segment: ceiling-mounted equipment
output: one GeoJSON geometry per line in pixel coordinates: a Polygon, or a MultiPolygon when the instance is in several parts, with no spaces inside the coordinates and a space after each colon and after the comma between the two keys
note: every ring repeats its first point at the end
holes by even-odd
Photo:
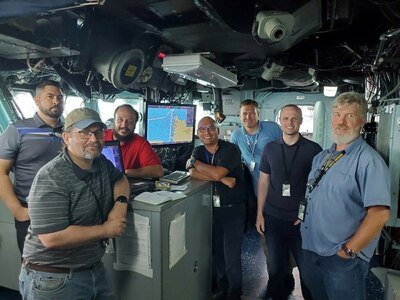
{"type": "Polygon", "coordinates": [[[231,72],[202,56],[202,55],[198,53],[196,54],[168,55],[164,57],[162,66],[163,70],[169,73],[178,74],[188,80],[196,82],[203,85],[218,88],[226,88],[236,86],[238,81],[237,80],[237,75],[231,72]]]}
{"type": "Polygon", "coordinates": [[[331,97],[335,97],[338,89],[338,87],[333,85],[325,85],[323,88],[323,90],[324,96],[331,97]]]}
{"type": "Polygon", "coordinates": [[[257,30],[257,34],[259,38],[268,40],[273,43],[276,43],[291,35],[293,28],[295,19],[294,16],[286,12],[280,11],[260,11],[256,17],[257,30]]]}
{"type": "Polygon", "coordinates": [[[105,80],[109,81],[115,87],[119,89],[127,89],[133,86],[135,82],[139,81],[143,71],[145,62],[145,56],[142,50],[129,48],[124,47],[124,48],[103,51],[95,56],[92,63],[96,70],[103,75],[105,80]]]}

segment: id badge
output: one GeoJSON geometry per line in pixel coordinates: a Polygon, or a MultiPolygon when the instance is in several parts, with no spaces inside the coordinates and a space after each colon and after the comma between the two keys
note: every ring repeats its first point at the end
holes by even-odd
{"type": "Polygon", "coordinates": [[[307,205],[307,201],[308,200],[304,199],[300,201],[299,209],[298,214],[298,219],[303,222],[304,222],[306,214],[307,205]]]}
{"type": "Polygon", "coordinates": [[[256,161],[255,163],[255,161],[251,161],[249,167],[249,171],[252,172],[255,170],[256,161]]]}
{"type": "Polygon", "coordinates": [[[291,196],[290,191],[290,184],[282,184],[282,196],[288,197],[291,196]]]}
{"type": "Polygon", "coordinates": [[[213,196],[213,206],[216,207],[220,207],[220,199],[219,195],[215,194],[213,196]]]}

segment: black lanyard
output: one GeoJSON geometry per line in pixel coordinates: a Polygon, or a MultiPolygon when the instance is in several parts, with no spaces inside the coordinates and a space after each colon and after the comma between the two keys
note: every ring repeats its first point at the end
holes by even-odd
{"type": "MultiPolygon", "coordinates": [[[[214,165],[214,159],[216,155],[219,148],[219,144],[210,159],[210,152],[205,148],[204,147],[205,152],[206,160],[207,158],[207,163],[211,165],[214,165]]],[[[213,191],[216,195],[217,193],[217,186],[215,181],[213,181],[212,183],[213,189],[213,191]]]]}
{"type": "Polygon", "coordinates": [[[315,188],[318,184],[322,178],[331,167],[345,155],[345,150],[343,150],[331,160],[332,154],[327,154],[327,155],[322,166],[318,175],[312,183],[309,183],[308,182],[307,187],[310,194],[315,188]]]}
{"type": "Polygon", "coordinates": [[[285,155],[284,147],[284,143],[282,140],[281,149],[283,162],[284,166],[285,176],[285,183],[288,183],[289,181],[293,165],[299,149],[299,145],[300,144],[296,143],[296,149],[291,161],[291,162],[288,169],[286,158],[285,155]]]}

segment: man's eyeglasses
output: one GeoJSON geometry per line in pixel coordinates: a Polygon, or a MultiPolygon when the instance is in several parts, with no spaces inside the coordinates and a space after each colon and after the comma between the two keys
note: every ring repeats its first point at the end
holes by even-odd
{"type": "Polygon", "coordinates": [[[198,128],[198,131],[203,133],[204,132],[208,131],[212,132],[216,130],[217,128],[217,127],[213,125],[208,125],[210,126],[202,126],[198,128]]]}
{"type": "Polygon", "coordinates": [[[98,139],[104,139],[105,135],[105,131],[104,130],[100,130],[92,131],[85,129],[78,131],[71,131],[71,133],[79,133],[80,137],[83,139],[89,139],[92,134],[98,139]]]}

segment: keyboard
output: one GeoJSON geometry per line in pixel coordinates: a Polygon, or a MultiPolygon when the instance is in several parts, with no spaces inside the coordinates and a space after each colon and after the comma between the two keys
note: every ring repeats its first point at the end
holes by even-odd
{"type": "Polygon", "coordinates": [[[184,171],[175,171],[171,173],[160,178],[160,181],[168,182],[174,184],[179,184],[184,180],[189,177],[189,173],[184,171]]]}

